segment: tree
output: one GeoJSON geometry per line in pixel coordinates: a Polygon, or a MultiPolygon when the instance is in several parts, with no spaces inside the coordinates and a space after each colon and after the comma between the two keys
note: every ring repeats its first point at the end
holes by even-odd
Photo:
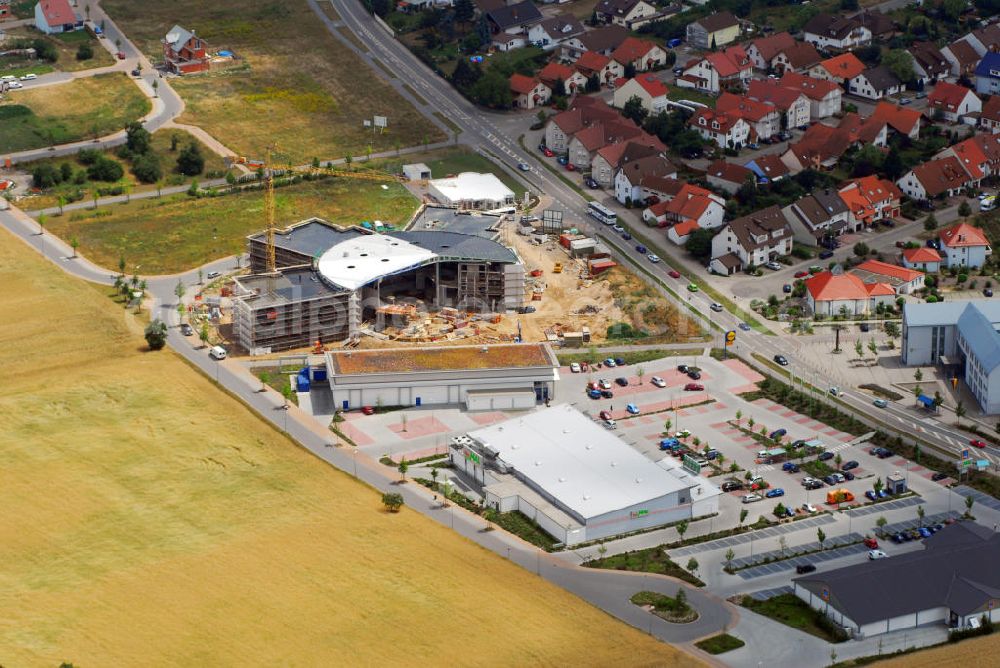
{"type": "Polygon", "coordinates": [[[959,206],[958,211],[959,216],[963,217],[967,217],[972,214],[971,208],[967,200],[963,200],[959,206]]]}
{"type": "Polygon", "coordinates": [[[510,109],[513,99],[509,86],[508,78],[501,74],[498,68],[490,68],[468,91],[473,100],[485,106],[497,109],[510,109]]]}
{"type": "Polygon", "coordinates": [[[701,259],[707,259],[711,253],[713,233],[710,229],[699,228],[691,232],[684,248],[695,257],[701,259]]]}
{"type": "Polygon", "coordinates": [[[969,516],[971,515],[971,512],[975,499],[969,495],[965,500],[966,510],[966,515],[969,516]]]}
{"type": "Polygon", "coordinates": [[[884,325],[884,329],[887,335],[891,337],[898,337],[900,334],[900,328],[898,323],[894,322],[886,322],[884,325]]]}
{"type": "Polygon", "coordinates": [[[855,351],[859,359],[863,358],[864,353],[863,345],[859,338],[855,343],[855,351]]]}
{"type": "Polygon", "coordinates": [[[639,381],[639,385],[643,384],[643,378],[645,374],[645,369],[641,365],[636,368],[636,375],[639,381]]]}
{"type": "Polygon", "coordinates": [[[844,11],[855,11],[859,9],[859,5],[858,0],[840,0],[840,9],[844,11]]]}
{"type": "Polygon", "coordinates": [[[966,0],[943,0],[941,7],[944,16],[952,23],[956,23],[967,5],[966,0]]]}
{"type": "Polygon", "coordinates": [[[180,153],[177,160],[177,168],[180,173],[187,176],[195,176],[201,174],[204,169],[204,165],[205,161],[197,144],[191,141],[180,153]]]}
{"type": "Polygon", "coordinates": [[[401,481],[406,482],[406,474],[408,470],[409,465],[403,456],[398,464],[397,469],[401,476],[401,481]]]}
{"type": "Polygon", "coordinates": [[[962,400],[959,400],[956,405],[955,410],[956,417],[960,425],[962,419],[966,414],[966,409],[962,400]]]}
{"type": "MultiPolygon", "coordinates": [[[[140,182],[148,184],[160,182],[163,175],[161,166],[159,160],[155,154],[149,153],[140,155],[134,159],[132,166],[132,172],[140,182]]],[[[158,197],[161,188],[158,185],[158,197]]]]}
{"type": "Polygon", "coordinates": [[[34,187],[43,189],[52,187],[58,184],[62,181],[62,177],[60,171],[50,164],[42,164],[35,167],[32,171],[32,182],[34,187]]]}
{"type": "Polygon", "coordinates": [[[686,532],[688,528],[689,524],[687,520],[683,520],[678,523],[675,527],[678,533],[680,540],[683,541],[683,536],[686,532]]]}
{"type": "Polygon", "coordinates": [[[746,508],[742,508],[740,512],[739,519],[739,524],[741,527],[744,523],[746,519],[748,514],[748,510],[746,508]]]}
{"type": "Polygon", "coordinates": [[[203,347],[207,346],[210,338],[210,334],[209,329],[207,323],[202,323],[201,327],[198,334],[203,347]]]}
{"type": "Polygon", "coordinates": [[[749,417],[751,418],[748,418],[748,428],[752,430],[755,424],[755,421],[753,417],[749,417]]]}
{"type": "Polygon", "coordinates": [[[37,221],[39,228],[38,235],[43,235],[45,226],[48,216],[43,213],[39,213],[37,221]]]}
{"type": "Polygon", "coordinates": [[[471,0],[456,0],[454,7],[454,18],[457,23],[468,23],[475,17],[475,6],[471,0]]]}
{"type": "Polygon", "coordinates": [[[433,489],[438,490],[437,478],[439,477],[439,472],[437,467],[432,467],[431,472],[431,476],[433,483],[433,489]]]}
{"type": "Polygon", "coordinates": [[[59,206],[60,214],[64,214],[64,207],[67,201],[65,196],[60,195],[57,200],[58,206],[59,206]]]}
{"type": "Polygon", "coordinates": [[[918,369],[915,370],[914,374],[914,378],[917,383],[919,383],[923,380],[923,375],[922,370],[918,368],[918,369]]]}
{"type": "Polygon", "coordinates": [[[865,242],[859,242],[854,245],[853,250],[854,254],[858,257],[863,258],[870,254],[870,248],[865,242]]]}
{"type": "Polygon", "coordinates": [[[79,242],[76,237],[72,237],[70,242],[73,252],[72,258],[77,258],[77,250],[79,246],[79,242]]]}
{"type": "Polygon", "coordinates": [[[270,379],[270,375],[268,371],[263,371],[259,373],[259,378],[261,382],[261,386],[260,393],[266,392],[268,383],[270,379]]]}
{"type": "Polygon", "coordinates": [[[878,528],[878,532],[880,535],[884,535],[884,527],[888,524],[887,520],[884,516],[880,516],[876,521],[876,524],[878,528]]]}
{"type": "Polygon", "coordinates": [[[101,156],[92,164],[88,166],[87,171],[88,178],[94,181],[99,181],[112,182],[117,181],[124,176],[124,169],[120,163],[107,157],[101,156]]]}
{"type": "Polygon", "coordinates": [[[459,59],[451,78],[452,83],[461,91],[465,91],[471,87],[482,77],[483,73],[482,68],[477,65],[472,65],[465,59],[459,59]]]}
{"type": "Polygon", "coordinates": [[[936,229],[939,223],[933,213],[930,213],[924,221],[924,227],[925,231],[932,231],[936,229]]]}
{"type": "Polygon", "coordinates": [[[918,525],[922,528],[925,514],[924,506],[922,505],[918,505],[916,510],[918,518],[918,525]]]}
{"type": "Polygon", "coordinates": [[[742,410],[738,409],[735,414],[737,425],[739,426],[741,422],[743,415],[743,414],[742,410]]]}
{"type": "Polygon", "coordinates": [[[161,319],[155,319],[145,327],[144,335],[150,350],[160,350],[165,346],[167,338],[167,326],[161,319]]]}
{"type": "Polygon", "coordinates": [[[203,284],[203,270],[200,268],[197,270],[198,282],[199,285],[203,284]]]}
{"type": "Polygon", "coordinates": [[[664,430],[665,432],[669,432],[672,426],[672,420],[668,419],[667,419],[664,424],[664,430]]]}
{"type": "Polygon", "coordinates": [[[893,147],[885,157],[882,164],[882,171],[890,180],[894,181],[901,177],[906,171],[905,166],[898,151],[893,147]]]}
{"type": "Polygon", "coordinates": [[[134,121],[127,124],[125,129],[126,133],[126,146],[129,152],[134,155],[143,154],[150,152],[152,136],[138,121],[134,121]]]}
{"type": "Polygon", "coordinates": [[[635,95],[628,99],[622,109],[622,115],[632,120],[637,124],[641,125],[648,114],[648,112],[643,105],[642,99],[635,95]]]}
{"type": "Polygon", "coordinates": [[[154,94],[154,97],[158,97],[158,86],[159,88],[158,80],[154,79],[152,82],[152,86],[154,94]]]}
{"type": "Polygon", "coordinates": [[[735,557],[735,553],[731,547],[727,549],[727,550],[724,556],[727,564],[727,568],[731,568],[731,564],[734,557],[735,557]]]}
{"type": "Polygon", "coordinates": [[[868,344],[868,349],[874,357],[876,357],[878,348],[874,338],[871,338],[868,344]]]}
{"type": "Polygon", "coordinates": [[[587,78],[586,91],[587,93],[599,92],[601,88],[601,82],[599,76],[595,73],[587,78]]]}
{"type": "Polygon", "coordinates": [[[820,544],[822,550],[826,537],[825,533],[820,526],[817,530],[817,539],[820,544]]]}
{"type": "Polygon", "coordinates": [[[89,42],[82,42],[79,46],[76,53],[76,61],[84,61],[92,59],[94,56],[94,52],[92,46],[89,42]]]}
{"type": "Polygon", "coordinates": [[[782,556],[783,556],[787,548],[787,539],[783,534],[779,539],[779,544],[782,556]]]}
{"type": "MultiPolygon", "coordinates": [[[[692,573],[698,569],[699,565],[698,561],[692,556],[687,563],[687,570],[692,573]]],[[[678,594],[679,593],[684,590],[679,590],[678,594]]]]}
{"type": "Polygon", "coordinates": [[[873,489],[878,495],[884,487],[884,485],[880,477],[877,477],[876,481],[873,484],[873,489]]]}
{"type": "Polygon", "coordinates": [[[883,55],[881,64],[885,66],[902,82],[909,82],[913,80],[915,76],[912,56],[905,49],[893,49],[883,55]]]}
{"type": "Polygon", "coordinates": [[[838,470],[841,466],[843,461],[842,457],[839,453],[835,456],[834,462],[836,463],[838,470]]]}
{"type": "Polygon", "coordinates": [[[387,492],[382,494],[382,501],[383,505],[387,511],[394,513],[398,512],[405,502],[403,496],[398,493],[391,493],[387,492]]]}

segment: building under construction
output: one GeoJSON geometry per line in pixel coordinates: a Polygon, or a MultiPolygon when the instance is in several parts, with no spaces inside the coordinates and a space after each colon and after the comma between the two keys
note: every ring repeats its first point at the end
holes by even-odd
{"type": "Polygon", "coordinates": [[[265,233],[249,237],[251,275],[237,278],[233,296],[234,338],[247,351],[262,353],[355,339],[364,331],[380,332],[387,323],[413,318],[420,310],[454,310],[477,313],[500,313],[523,305],[525,298],[525,268],[514,251],[492,238],[446,231],[391,231],[384,234],[361,227],[341,228],[315,218],[274,233],[276,274],[266,274],[267,241],[265,233]]]}

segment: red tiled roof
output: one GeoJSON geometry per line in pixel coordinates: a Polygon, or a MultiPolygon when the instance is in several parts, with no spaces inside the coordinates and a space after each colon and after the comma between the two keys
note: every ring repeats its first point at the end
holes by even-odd
{"type": "Polygon", "coordinates": [[[902,254],[906,261],[913,263],[924,263],[941,262],[941,257],[937,250],[924,246],[921,247],[904,249],[902,254]]]}
{"type": "Polygon", "coordinates": [[[758,155],[754,160],[758,168],[762,170],[769,179],[776,179],[787,175],[790,171],[786,164],[781,160],[779,155],[775,153],[758,155]]]}
{"type": "Polygon", "coordinates": [[[697,111],[689,120],[689,124],[697,128],[703,128],[715,133],[721,133],[726,134],[741,120],[741,116],[737,113],[725,112],[718,112],[714,109],[704,108],[697,111]],[[718,124],[718,128],[713,126],[714,122],[718,124]],[[700,123],[703,118],[705,123],[700,123]]]}
{"type": "Polygon", "coordinates": [[[697,221],[692,219],[686,219],[673,226],[673,230],[677,236],[682,237],[686,236],[700,227],[697,221]]]}
{"type": "Polygon", "coordinates": [[[980,179],[984,177],[983,165],[988,163],[987,157],[977,142],[970,138],[951,147],[962,168],[974,179],[980,179]]]}
{"type": "Polygon", "coordinates": [[[902,193],[894,183],[890,181],[882,179],[875,175],[865,177],[853,180],[847,183],[856,185],[859,191],[871,202],[877,202],[889,199],[901,199],[902,193]]]}
{"type": "Polygon", "coordinates": [[[869,292],[861,279],[853,274],[845,274],[835,275],[828,271],[823,271],[805,280],[806,288],[815,301],[852,300],[860,300],[867,299],[869,292]]]}
{"type": "Polygon", "coordinates": [[[802,69],[813,65],[821,61],[821,57],[814,46],[810,43],[806,42],[797,42],[781,51],[784,55],[790,66],[794,69],[802,69]]]}
{"type": "Polygon", "coordinates": [[[611,60],[609,57],[593,51],[586,51],[575,61],[575,66],[580,70],[585,70],[595,72],[601,71],[611,60]]]}
{"type": "Polygon", "coordinates": [[[791,47],[796,43],[793,37],[787,32],[780,32],[769,36],[756,39],[750,44],[758,50],[765,62],[769,62],[783,50],[791,47]]]}
{"type": "Polygon", "coordinates": [[[799,99],[802,94],[799,90],[792,88],[788,88],[773,80],[764,80],[752,79],[749,84],[748,97],[761,101],[769,102],[773,104],[782,111],[786,111],[799,99]]]}
{"type": "Polygon", "coordinates": [[[877,283],[866,283],[865,286],[867,292],[870,297],[879,296],[895,296],[895,291],[889,284],[879,282],[877,283]]]}
{"type": "Polygon", "coordinates": [[[778,109],[771,103],[754,100],[744,96],[740,96],[724,91],[716,101],[716,111],[734,114],[751,121],[759,121],[773,113],[778,113],[778,109]]]}
{"type": "Polygon", "coordinates": [[[649,51],[658,46],[653,42],[633,37],[629,37],[624,40],[612,54],[612,58],[623,65],[632,63],[646,55],[649,51]]]}
{"type": "Polygon", "coordinates": [[[538,73],[538,78],[544,82],[566,81],[573,76],[574,70],[568,66],[554,61],[549,63],[538,73]]]}
{"type": "Polygon", "coordinates": [[[781,85],[798,90],[811,99],[820,100],[824,98],[833,91],[841,90],[836,83],[826,80],[822,80],[791,72],[786,72],[780,80],[781,85]]]}
{"type": "Polygon", "coordinates": [[[871,118],[882,120],[898,132],[908,135],[919,122],[921,117],[921,113],[915,110],[909,109],[884,101],[880,101],[877,105],[873,113],[871,118]]]}
{"type": "Polygon", "coordinates": [[[536,78],[529,77],[524,75],[515,73],[510,78],[510,88],[512,92],[521,95],[531,93],[539,82],[536,78]]]}
{"type": "Polygon", "coordinates": [[[991,120],[995,123],[1000,123],[1000,95],[992,95],[987,98],[983,104],[982,110],[980,115],[981,119],[991,120]]]}
{"type": "Polygon", "coordinates": [[[833,77],[840,78],[847,80],[855,77],[866,69],[865,64],[852,53],[848,52],[823,61],[819,64],[833,77]]]}
{"type": "Polygon", "coordinates": [[[596,97],[578,96],[575,100],[573,108],[555,115],[552,120],[566,135],[571,135],[599,120],[612,120],[620,118],[619,112],[608,105],[602,100],[596,97]]]}
{"type": "Polygon", "coordinates": [[[876,260],[868,260],[856,266],[855,268],[863,271],[895,278],[908,282],[924,276],[923,272],[876,260]]]}
{"type": "Polygon", "coordinates": [[[722,160],[717,160],[708,166],[706,172],[707,176],[715,177],[727,181],[738,184],[744,183],[748,177],[754,176],[753,172],[744,166],[722,160]]]}
{"type": "Polygon", "coordinates": [[[966,223],[959,223],[949,228],[939,231],[939,237],[942,243],[951,248],[975,246],[988,246],[989,243],[984,234],[980,229],[966,223]]]}
{"type": "Polygon", "coordinates": [[[937,84],[934,89],[928,96],[927,102],[929,107],[939,108],[952,113],[956,112],[961,104],[969,94],[975,95],[971,90],[963,86],[943,81],[937,84]]]}
{"type": "Polygon", "coordinates": [[[67,0],[40,0],[42,12],[46,21],[49,26],[72,24],[76,22],[76,16],[67,0]]]}
{"type": "Polygon", "coordinates": [[[948,190],[962,188],[970,180],[970,176],[963,167],[961,162],[954,155],[926,162],[913,168],[914,175],[924,188],[928,197],[934,197],[948,190]]]}
{"type": "Polygon", "coordinates": [[[716,52],[707,54],[704,59],[708,61],[718,73],[720,77],[731,77],[748,68],[752,68],[752,64],[744,49],[739,46],[734,46],[720,52],[716,52]]]}

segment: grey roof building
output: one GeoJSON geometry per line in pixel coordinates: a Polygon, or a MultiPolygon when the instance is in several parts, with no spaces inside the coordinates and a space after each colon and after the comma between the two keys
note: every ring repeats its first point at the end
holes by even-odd
{"type": "Polygon", "coordinates": [[[486,12],[486,16],[493,28],[493,32],[511,32],[542,21],[543,16],[534,4],[529,0],[512,5],[499,7],[486,12]]]}
{"type": "Polygon", "coordinates": [[[825,237],[838,236],[846,231],[849,224],[849,209],[836,190],[824,189],[804,196],[792,204],[785,207],[782,211],[792,230],[795,241],[812,245],[816,244],[825,237]]]}
{"type": "Polygon", "coordinates": [[[961,522],[944,528],[924,542],[924,550],[800,577],[793,579],[796,595],[859,638],[923,625],[944,623],[950,627],[961,627],[985,615],[992,621],[1000,621],[1000,569],[995,568],[1000,556],[1000,534],[971,522],[961,522]]]}

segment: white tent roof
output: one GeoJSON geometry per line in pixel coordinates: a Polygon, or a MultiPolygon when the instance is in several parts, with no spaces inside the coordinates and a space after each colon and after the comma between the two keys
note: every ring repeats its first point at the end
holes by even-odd
{"type": "Polygon", "coordinates": [[[469,436],[498,453],[499,458],[530,480],[559,503],[585,519],[643,503],[698,484],[697,479],[683,477],[664,469],[621,440],[610,431],[567,404],[561,404],[471,432],[469,436]]]}
{"type": "Polygon", "coordinates": [[[382,276],[416,267],[435,257],[434,252],[400,239],[380,234],[371,234],[349,239],[332,246],[319,258],[318,271],[329,281],[350,290],[356,289],[382,276]]]}
{"type": "Polygon", "coordinates": [[[431,180],[430,185],[449,201],[453,203],[465,201],[475,201],[486,200],[503,202],[515,195],[498,177],[491,173],[482,174],[471,172],[464,172],[455,177],[431,180]]]}

